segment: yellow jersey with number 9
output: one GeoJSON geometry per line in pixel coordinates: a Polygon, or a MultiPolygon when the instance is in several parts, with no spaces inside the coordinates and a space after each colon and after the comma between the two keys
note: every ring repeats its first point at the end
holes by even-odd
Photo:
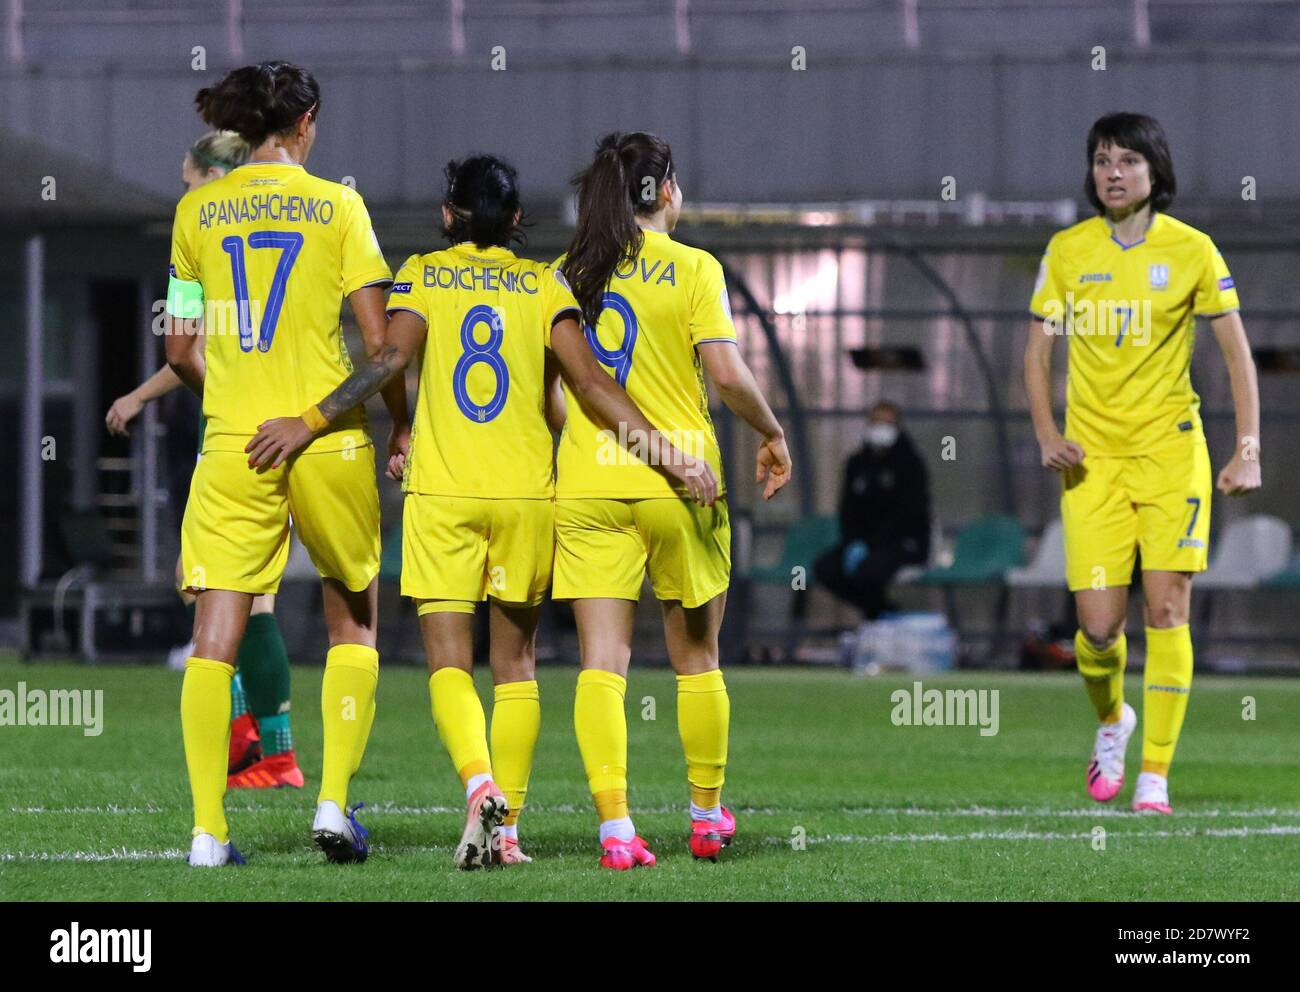
{"type": "MultiPolygon", "coordinates": [[[[350,187],[315,177],[294,163],[248,163],[184,195],[176,209],[170,265],[174,279],[201,284],[204,301],[203,326],[206,369],[203,408],[207,423],[203,450],[241,451],[266,419],[299,415],[344,381],[353,369],[339,323],[342,300],[358,288],[391,283],[391,272],[383,257],[362,198],[350,187]]],[[[369,443],[363,407],[343,415],[305,450],[330,451],[369,443]]]]}
{"type": "Polygon", "coordinates": [[[544,263],[520,258],[507,249],[463,243],[441,251],[412,256],[401,266],[388,302],[388,312],[407,310],[424,320],[427,330],[415,417],[403,487],[406,492],[448,496],[549,499],[553,494],[552,439],[545,416],[545,360],[553,323],[568,311],[577,320],[579,307],[560,271],[544,263]]]}
{"type": "MultiPolygon", "coordinates": [[[[585,328],[588,345],[609,374],[625,389],[649,421],[684,453],[707,461],[719,480],[719,496],[725,493],[720,452],[708,407],[708,395],[696,346],[708,342],[737,341],[721,266],[708,252],[675,242],[668,234],[647,229],[637,258],[619,265],[610,281],[596,328],[585,328]]],[[[557,452],[557,497],[632,499],[683,496],[660,471],[646,463],[648,440],[629,436],[627,429],[603,430],[566,386],[567,421],[557,452]]]]}
{"type": "Polygon", "coordinates": [[[1238,294],[1225,263],[1209,236],[1169,216],[1156,213],[1143,239],[1127,246],[1116,240],[1106,219],[1096,216],[1053,235],[1044,256],[1029,310],[1052,332],[1069,337],[1069,358],[1066,437],[1080,444],[1087,454],[1118,456],[1151,454],[1203,436],[1199,399],[1191,384],[1190,370],[1196,317],[1213,317],[1239,309],[1238,294]]]}

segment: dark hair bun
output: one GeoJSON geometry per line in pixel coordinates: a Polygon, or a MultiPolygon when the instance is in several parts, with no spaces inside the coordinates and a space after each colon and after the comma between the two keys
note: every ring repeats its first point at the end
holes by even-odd
{"type": "Polygon", "coordinates": [[[515,217],[521,210],[517,171],[508,163],[491,155],[476,155],[460,161],[452,160],[445,166],[446,191],[445,202],[452,212],[452,223],[444,228],[444,234],[455,243],[470,241],[480,248],[494,246],[507,247],[513,239],[523,240],[518,231],[515,217]]]}
{"type": "Polygon", "coordinates": [[[204,121],[214,128],[237,132],[254,147],[261,145],[270,135],[285,132],[306,112],[320,105],[320,88],[309,72],[291,63],[277,61],[233,70],[214,86],[200,89],[195,98],[196,108],[204,121]]]}

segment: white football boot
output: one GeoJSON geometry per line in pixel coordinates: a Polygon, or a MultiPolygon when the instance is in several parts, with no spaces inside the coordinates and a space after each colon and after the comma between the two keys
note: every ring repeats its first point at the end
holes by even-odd
{"type": "Polygon", "coordinates": [[[368,832],[356,819],[356,812],[365,805],[359,804],[348,811],[346,817],[335,801],[326,800],[318,805],[312,827],[313,841],[325,854],[330,863],[363,863],[369,855],[368,832]]]}
{"type": "Polygon", "coordinates": [[[188,864],[193,867],[223,867],[229,865],[244,865],[245,861],[230,841],[222,845],[212,834],[201,832],[193,837],[191,849],[188,859],[188,864]]]}
{"type": "Polygon", "coordinates": [[[1172,813],[1168,795],[1168,782],[1167,777],[1151,772],[1141,772],[1138,778],[1132,807],[1135,813],[1154,813],[1168,815],[1172,813]]]}
{"type": "Polygon", "coordinates": [[[1124,768],[1126,747],[1137,723],[1135,711],[1128,703],[1123,703],[1121,720],[1114,723],[1100,725],[1096,733],[1094,748],[1086,775],[1086,782],[1089,795],[1098,802],[1107,802],[1114,798],[1124,786],[1124,768]]]}

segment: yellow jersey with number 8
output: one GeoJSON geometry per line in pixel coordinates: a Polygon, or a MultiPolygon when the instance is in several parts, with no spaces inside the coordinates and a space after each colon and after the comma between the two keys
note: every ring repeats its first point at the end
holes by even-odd
{"type": "Polygon", "coordinates": [[[553,322],[566,313],[576,319],[579,307],[560,271],[544,263],[520,258],[507,249],[462,243],[445,250],[410,257],[399,271],[388,304],[389,312],[404,310],[419,316],[428,326],[416,410],[404,482],[405,492],[448,496],[549,499],[553,494],[552,439],[545,415],[545,360],[553,322]]]}
{"type": "MultiPolygon", "coordinates": [[[[737,341],[721,266],[708,252],[676,242],[666,233],[647,230],[637,258],[619,265],[610,281],[596,328],[585,328],[588,345],[609,374],[625,389],[649,421],[684,453],[707,461],[719,480],[719,495],[725,494],[720,452],[708,407],[708,394],[696,346],[708,342],[737,341]]],[[[566,386],[567,422],[557,451],[557,497],[632,499],[683,496],[661,472],[647,463],[648,440],[630,436],[625,427],[614,431],[601,428],[566,386]]]]}
{"type": "MultiPolygon", "coordinates": [[[[294,163],[248,163],[184,195],[176,210],[170,263],[174,279],[201,284],[204,301],[204,343],[206,367],[203,408],[207,423],[203,450],[241,451],[264,420],[298,415],[342,383],[353,370],[340,325],[341,302],[351,293],[368,285],[385,285],[392,281],[362,198],[352,188],[316,177],[294,163]]],[[[364,409],[359,407],[344,414],[305,450],[326,451],[368,444],[364,409]]]]}

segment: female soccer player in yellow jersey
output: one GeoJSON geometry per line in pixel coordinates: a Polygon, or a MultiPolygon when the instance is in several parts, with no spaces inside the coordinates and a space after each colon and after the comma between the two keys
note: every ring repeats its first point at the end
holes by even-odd
{"type": "MultiPolygon", "coordinates": [[[[183,735],[195,810],[191,865],[217,866],[240,861],[229,839],[223,804],[232,666],[254,597],[276,591],[288,555],[289,513],[321,576],[330,644],[323,681],[324,759],[313,837],[330,861],[362,861],[368,852],[364,831],[347,810],[348,785],[361,760],[373,717],[379,656],[374,650],[380,529],[373,457],[363,409],[351,409],[289,465],[254,470],[245,451],[263,421],[308,406],[352,371],[338,321],[341,298],[349,299],[369,353],[382,347],[385,326],[383,290],[392,281],[361,199],[351,188],[314,177],[302,168],[315,140],[321,93],[311,73],[289,63],[273,62],[235,70],[195,98],[206,123],[241,134],[254,148],[249,162],[181,199],[174,224],[166,345],[168,363],[187,385],[202,395],[207,424],[202,456],[195,471],[182,529],[182,554],[186,585],[198,594],[194,654],[187,665],[181,700],[183,735]],[[200,352],[191,323],[198,317],[205,343],[200,352]]],[[[405,393],[399,386],[384,393],[398,434],[408,431],[405,393]]]]}
{"type": "MultiPolygon", "coordinates": [[[[716,498],[716,480],[708,467],[667,443],[593,358],[578,323],[579,307],[558,269],[517,257],[509,250],[521,217],[516,172],[492,156],[477,156],[447,165],[442,229],[453,247],[409,258],[397,276],[389,302],[388,345],[379,359],[362,368],[318,406],[323,420],[331,421],[405,366],[424,347],[419,393],[409,454],[390,458],[390,475],[404,475],[402,593],[416,599],[430,672],[429,687],[434,723],[465,789],[468,819],[453,860],[461,868],[524,862],[515,822],[525,797],[541,717],[533,651],[539,608],[550,581],[554,548],[552,442],[546,417],[549,350],[573,393],[600,423],[646,437],[668,480],[706,505],[716,498]],[[471,680],[474,608],[490,600],[490,662],[495,685],[490,752],[483,708],[471,680]]],[[[254,460],[275,465],[312,439],[312,432],[303,418],[285,418],[267,425],[252,444],[254,460]]]]}
{"type": "Polygon", "coordinates": [[[1062,509],[1069,589],[1075,593],[1079,623],[1075,644],[1078,667],[1100,723],[1087,773],[1087,790],[1096,801],[1110,801],[1123,787],[1125,751],[1137,717],[1123,698],[1128,587],[1140,548],[1146,631],[1142,763],[1132,808],[1169,814],[1168,774],[1186,711],[1194,666],[1189,620],[1192,575],[1207,566],[1212,485],[1210,461],[1190,372],[1196,317],[1208,319],[1228,367],[1236,417],[1236,449],[1217,477],[1217,488],[1228,496],[1247,493],[1261,486],[1258,386],[1234,282],[1210,237],[1164,213],[1177,192],[1173,165],[1164,133],[1154,118],[1117,112],[1098,119],[1088,135],[1085,192],[1099,215],[1055,234],[1048,244],[1030,307],[1032,318],[1025,360],[1026,390],[1044,465],[1063,475],[1062,509]],[[1070,336],[1066,431],[1059,433],[1052,410],[1050,369],[1053,343],[1060,333],[1070,336]]]}
{"type": "MultiPolygon", "coordinates": [[[[727,754],[729,703],[719,663],[718,637],[730,575],[730,530],[726,498],[698,507],[644,450],[631,456],[592,417],[581,397],[568,397],[568,419],[557,453],[555,598],[572,600],[579,631],[581,662],[574,712],[576,734],[600,821],[601,865],[618,870],[655,863],[628,814],[625,694],[635,607],[646,571],[662,608],[669,658],[677,676],[678,724],[690,782],[691,851],[698,857],[714,859],[735,833],[735,821],[720,800],[727,754]]],[[[680,447],[720,471],[720,455],[709,412],[702,369],[707,371],[725,404],[760,434],[756,476],[769,500],[790,479],[791,463],[782,430],[739,352],[721,267],[711,255],[671,239],[683,203],[670,146],[654,134],[612,133],[600,140],[594,161],[578,176],[578,224],[562,266],[581,305],[589,348],[653,423],[680,447]]]]}
{"type": "MultiPolygon", "coordinates": [[[[294,753],[290,716],[290,672],[288,655],[274,612],[275,595],[269,594],[254,598],[249,623],[239,647],[236,673],[232,681],[232,713],[228,762],[229,788],[301,787],[305,782],[294,753]]],[[[251,151],[247,142],[235,132],[214,130],[198,139],[183,158],[181,173],[187,192],[223,176],[246,161],[251,151]]],[[[126,437],[130,423],[146,405],[184,385],[166,364],[132,391],[115,399],[105,418],[110,433],[126,437]]],[[[175,567],[177,589],[193,623],[196,597],[187,590],[180,556],[175,567]]],[[[179,657],[181,667],[193,651],[193,642],[173,650],[169,658],[179,657]]],[[[199,446],[201,450],[205,423],[200,415],[199,446]]]]}

